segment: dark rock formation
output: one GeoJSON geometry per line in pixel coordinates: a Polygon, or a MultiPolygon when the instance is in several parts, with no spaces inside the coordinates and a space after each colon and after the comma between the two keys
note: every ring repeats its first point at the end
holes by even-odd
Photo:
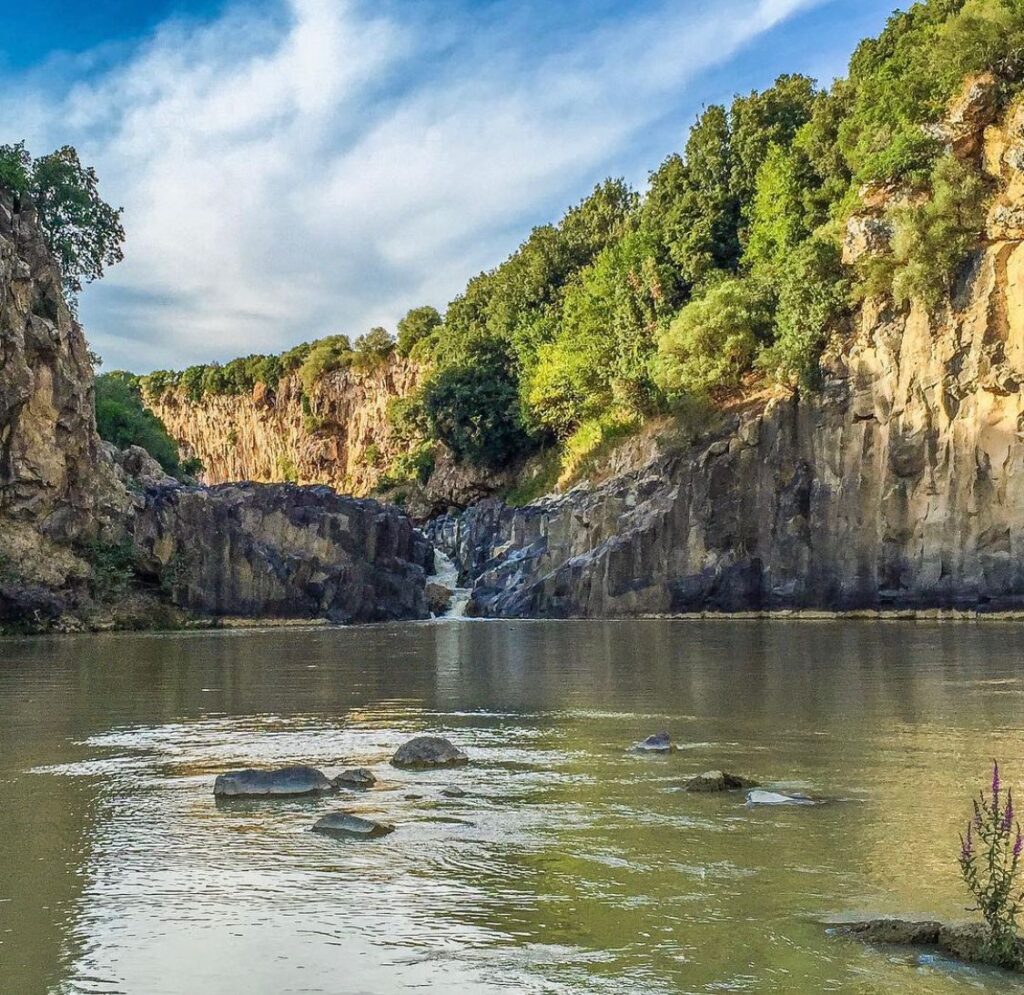
{"type": "Polygon", "coordinates": [[[366,819],[343,812],[334,812],[321,817],[312,827],[313,831],[319,833],[337,837],[370,839],[387,835],[394,831],[395,827],[390,824],[366,819]]]}
{"type": "Polygon", "coordinates": [[[684,785],[684,790],[696,793],[709,793],[739,790],[746,790],[756,787],[759,782],[730,773],[717,770],[713,770],[704,772],[689,779],[684,785]]]}
{"type": "Polygon", "coordinates": [[[434,736],[419,736],[402,745],[394,755],[391,762],[395,767],[411,769],[424,769],[462,765],[467,763],[469,759],[465,753],[445,738],[434,736]]]}
{"type": "Polygon", "coordinates": [[[360,789],[368,789],[376,785],[376,778],[371,771],[365,768],[356,768],[342,771],[332,779],[332,783],[335,788],[360,789]]]}
{"type": "Polygon", "coordinates": [[[146,505],[135,517],[134,533],[142,570],[158,578],[179,606],[220,615],[301,617],[326,617],[339,622],[364,622],[428,617],[424,595],[425,577],[432,567],[433,550],[401,510],[372,501],[343,497],[326,487],[242,484],[211,487],[173,487],[156,489],[147,495],[146,505]]]}
{"type": "Polygon", "coordinates": [[[215,779],[214,794],[220,797],[258,798],[263,797],[290,797],[330,793],[333,789],[332,784],[320,770],[306,766],[295,766],[274,770],[247,769],[223,773],[215,779]]]}

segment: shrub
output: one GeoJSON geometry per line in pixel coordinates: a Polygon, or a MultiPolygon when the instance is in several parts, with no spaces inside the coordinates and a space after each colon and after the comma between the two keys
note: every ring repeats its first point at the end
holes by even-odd
{"type": "Polygon", "coordinates": [[[126,539],[119,542],[108,542],[97,540],[87,545],[83,551],[83,556],[92,567],[92,575],[90,581],[90,590],[93,597],[100,602],[112,602],[122,597],[132,584],[135,575],[134,562],[134,547],[130,540],[126,539]]]}
{"type": "Polygon", "coordinates": [[[412,309],[398,322],[397,351],[403,357],[410,357],[415,347],[417,354],[429,350],[429,341],[442,325],[442,320],[437,310],[429,305],[412,309]]]}
{"type": "Polygon", "coordinates": [[[349,338],[343,334],[322,339],[313,344],[298,369],[299,376],[307,393],[312,391],[313,386],[326,373],[347,367],[352,364],[353,354],[349,338]]]}
{"type": "Polygon", "coordinates": [[[703,393],[738,384],[741,377],[750,370],[759,346],[771,329],[771,301],[769,293],[757,280],[728,277],[712,286],[704,295],[685,306],[660,339],[654,376],[669,396],[684,393],[703,393]]]}
{"type": "Polygon", "coordinates": [[[395,341],[383,327],[375,327],[365,334],[357,337],[354,348],[353,365],[360,370],[371,370],[380,366],[385,362],[395,349],[395,341]]]}
{"type": "Polygon", "coordinates": [[[983,790],[974,804],[974,814],[960,838],[961,846],[958,860],[962,876],[976,903],[974,909],[981,912],[988,929],[988,952],[992,960],[1007,967],[1021,967],[1021,959],[1018,947],[1018,921],[1022,908],[1022,894],[1018,889],[1016,878],[1024,841],[1020,825],[1016,820],[1011,791],[1007,790],[1005,802],[1001,805],[1002,788],[998,763],[994,762],[990,796],[987,800],[983,790]]]}

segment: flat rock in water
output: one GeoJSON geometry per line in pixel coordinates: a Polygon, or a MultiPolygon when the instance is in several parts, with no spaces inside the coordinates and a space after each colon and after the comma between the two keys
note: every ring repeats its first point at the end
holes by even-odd
{"type": "Polygon", "coordinates": [[[797,794],[791,795],[762,790],[753,790],[747,794],[746,805],[802,805],[806,806],[817,804],[814,800],[806,796],[797,794]]]}
{"type": "Polygon", "coordinates": [[[719,770],[710,770],[690,778],[685,784],[683,789],[689,792],[704,793],[720,792],[738,790],[745,790],[756,787],[757,781],[719,770]]]}
{"type": "Polygon", "coordinates": [[[466,796],[466,792],[456,786],[448,786],[450,787],[443,788],[440,793],[443,797],[450,798],[461,798],[466,796]]]}
{"type": "Polygon", "coordinates": [[[396,828],[390,824],[367,819],[344,812],[333,812],[322,817],[312,827],[314,832],[336,836],[367,839],[380,837],[390,834],[396,828]]]}
{"type": "Polygon", "coordinates": [[[468,763],[469,757],[447,739],[435,736],[419,736],[401,746],[390,761],[394,767],[410,769],[426,769],[462,765],[468,763]]]}
{"type": "Polygon", "coordinates": [[[294,766],[273,770],[248,769],[228,772],[217,776],[214,787],[214,795],[220,797],[292,797],[328,793],[333,790],[332,784],[320,770],[306,766],[294,766]]]}
{"type": "Polygon", "coordinates": [[[667,753],[674,749],[669,732],[662,731],[649,736],[641,742],[635,744],[634,749],[638,751],[667,753]]]}
{"type": "Polygon", "coordinates": [[[376,783],[376,779],[372,772],[365,768],[356,768],[342,771],[331,780],[335,788],[362,789],[369,789],[376,783]]]}
{"type": "Polygon", "coordinates": [[[961,962],[1003,967],[1020,972],[1024,971],[1024,942],[1017,941],[1017,964],[1011,965],[994,962],[989,954],[987,945],[988,933],[986,927],[978,923],[946,924],[935,921],[912,921],[888,918],[838,924],[832,927],[833,932],[869,943],[905,946],[934,947],[961,962]]]}

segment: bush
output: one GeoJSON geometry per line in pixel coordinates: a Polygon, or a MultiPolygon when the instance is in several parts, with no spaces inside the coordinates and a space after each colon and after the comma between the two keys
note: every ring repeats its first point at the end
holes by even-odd
{"type": "Polygon", "coordinates": [[[418,354],[429,350],[430,339],[442,325],[442,320],[437,310],[429,305],[412,309],[398,322],[397,351],[403,357],[409,357],[415,348],[418,354]]]}
{"type": "Polygon", "coordinates": [[[850,286],[842,268],[838,246],[826,239],[815,237],[806,241],[785,258],[779,275],[774,340],[758,357],[756,364],[778,380],[786,382],[796,381],[805,387],[817,386],[819,374],[819,359],[830,331],[849,309],[850,286]]]}
{"type": "Polygon", "coordinates": [[[101,438],[122,449],[132,445],[139,445],[158,461],[166,473],[177,476],[186,472],[180,462],[178,447],[158,417],[144,407],[137,377],[124,372],[117,371],[97,376],[95,383],[95,399],[97,430],[101,438]]]}
{"type": "Polygon", "coordinates": [[[354,347],[353,364],[356,368],[366,371],[377,368],[385,363],[395,349],[395,341],[383,327],[375,327],[365,334],[357,338],[354,347]]]}
{"type": "Polygon", "coordinates": [[[517,385],[506,358],[494,345],[480,344],[467,358],[463,364],[447,367],[438,372],[427,385],[424,392],[424,409],[429,430],[433,438],[441,440],[450,448],[456,459],[495,469],[503,467],[526,449],[528,442],[521,420],[517,385]]]}
{"type": "Polygon", "coordinates": [[[713,285],[704,295],[685,306],[659,341],[655,372],[656,380],[669,396],[685,393],[703,393],[737,385],[744,374],[750,370],[759,347],[770,332],[772,316],[770,294],[757,280],[728,277],[713,285]]]}
{"type": "Polygon", "coordinates": [[[1010,968],[1022,967],[1018,944],[1018,922],[1022,909],[1022,896],[1015,882],[1024,842],[1020,825],[1016,820],[1011,791],[1007,791],[1005,803],[1001,806],[1001,784],[998,764],[994,762],[990,798],[986,799],[983,790],[974,804],[974,814],[960,838],[961,846],[958,862],[962,876],[976,903],[975,910],[981,912],[989,931],[987,947],[989,956],[994,962],[1010,968]]]}
{"type": "Polygon", "coordinates": [[[351,366],[353,359],[353,353],[349,339],[344,335],[337,335],[322,339],[313,344],[298,370],[298,374],[307,393],[311,392],[316,382],[326,373],[351,366]]]}

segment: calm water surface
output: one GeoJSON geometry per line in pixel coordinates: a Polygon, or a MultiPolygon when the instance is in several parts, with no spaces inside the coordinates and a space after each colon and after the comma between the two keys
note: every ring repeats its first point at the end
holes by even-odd
{"type": "Polygon", "coordinates": [[[1013,979],[896,951],[874,950],[826,935],[825,919],[882,914],[964,916],[954,857],[957,831],[991,755],[1002,758],[1010,781],[1024,782],[1024,629],[1001,625],[647,622],[463,622],[326,630],[70,638],[0,642],[0,989],[4,994],[111,993],[186,995],[439,992],[486,993],[820,992],[941,993],[1024,991],[1013,979]],[[331,773],[351,763],[372,767],[380,780],[373,792],[306,802],[214,804],[211,783],[222,769],[309,762],[331,773]],[[691,796],[678,790],[686,775],[719,766],[834,800],[815,808],[746,808],[741,797],[691,796]],[[453,772],[400,773],[385,762],[402,740],[424,731],[446,734],[472,754],[472,765],[453,772]],[[399,824],[387,839],[345,843],[310,833],[313,820],[337,806],[399,824]],[[681,746],[669,757],[629,753],[630,743],[664,726],[681,746]],[[462,799],[441,796],[448,784],[464,789],[462,799]]]}

